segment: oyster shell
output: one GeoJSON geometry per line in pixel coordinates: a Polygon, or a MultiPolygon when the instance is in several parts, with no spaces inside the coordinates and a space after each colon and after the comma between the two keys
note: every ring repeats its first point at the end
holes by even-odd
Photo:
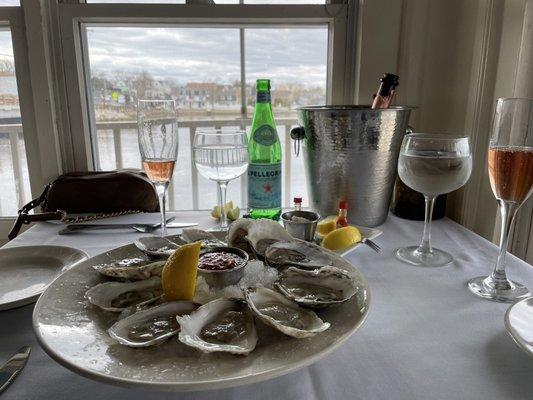
{"type": "Polygon", "coordinates": [[[118,321],[108,329],[109,335],[121,344],[131,347],[146,347],[160,344],[169,338],[178,334],[180,330],[179,325],[176,320],[176,316],[186,314],[194,311],[199,305],[188,301],[172,301],[153,307],[138,312],[118,321]]]}
{"type": "Polygon", "coordinates": [[[262,287],[244,289],[245,297],[249,307],[257,317],[267,324],[289,336],[297,338],[305,338],[313,336],[328,329],[330,324],[321,320],[313,311],[302,308],[297,304],[276,291],[262,287]]]}
{"type": "Polygon", "coordinates": [[[202,248],[207,248],[221,246],[226,246],[226,244],[211,233],[195,228],[186,228],[182,230],[181,238],[187,243],[191,243],[201,241],[202,244],[202,248]]]}
{"type": "Polygon", "coordinates": [[[167,258],[178,248],[185,242],[181,240],[176,236],[165,237],[157,236],[146,236],[138,239],[134,242],[135,246],[144,253],[151,257],[156,258],[167,258]]]}
{"type": "Polygon", "coordinates": [[[248,227],[248,233],[246,237],[256,254],[263,257],[267,248],[274,243],[282,241],[285,242],[289,242],[293,240],[293,237],[278,223],[272,220],[264,219],[253,220],[248,227]]]}
{"type": "Polygon", "coordinates": [[[243,300],[219,298],[203,305],[189,315],[176,317],[182,329],[179,334],[179,340],[185,344],[205,352],[227,352],[235,354],[248,354],[255,348],[257,341],[257,335],[252,314],[243,300]]]}
{"type": "Polygon", "coordinates": [[[245,251],[250,254],[253,254],[250,244],[246,238],[248,233],[248,229],[253,220],[249,218],[241,218],[231,223],[229,228],[227,238],[228,246],[233,247],[239,248],[245,251]]]}
{"type": "Polygon", "coordinates": [[[160,276],[166,261],[158,261],[154,262],[141,258],[133,258],[131,259],[126,259],[104,264],[94,265],[93,268],[101,274],[108,277],[129,280],[144,280],[154,276],[160,276]]]}
{"type": "Polygon", "coordinates": [[[291,267],[281,273],[277,281],[274,285],[279,291],[289,299],[294,301],[302,306],[313,308],[323,308],[331,305],[340,304],[348,300],[355,295],[358,289],[357,285],[354,279],[344,271],[338,268],[330,266],[326,266],[319,269],[311,270],[303,270],[295,267],[291,267]]]}
{"type": "Polygon", "coordinates": [[[148,302],[153,301],[162,295],[162,286],[160,277],[152,277],[152,278],[140,281],[128,282],[107,282],[99,284],[91,288],[86,292],[85,296],[90,303],[106,311],[115,312],[121,312],[127,308],[148,302]]]}
{"type": "Polygon", "coordinates": [[[331,265],[332,261],[331,257],[320,247],[314,244],[302,241],[293,241],[291,242],[280,242],[270,245],[265,252],[265,259],[268,264],[276,267],[293,266],[297,266],[301,268],[313,269],[331,265]]]}

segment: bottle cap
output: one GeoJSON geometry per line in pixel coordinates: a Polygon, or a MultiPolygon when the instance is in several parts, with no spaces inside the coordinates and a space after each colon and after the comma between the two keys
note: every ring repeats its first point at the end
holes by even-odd
{"type": "Polygon", "coordinates": [[[345,200],[343,200],[339,202],[339,209],[348,209],[348,202],[345,200]]]}
{"type": "Polygon", "coordinates": [[[302,197],[294,197],[293,202],[296,204],[301,204],[302,202],[302,197]]]}

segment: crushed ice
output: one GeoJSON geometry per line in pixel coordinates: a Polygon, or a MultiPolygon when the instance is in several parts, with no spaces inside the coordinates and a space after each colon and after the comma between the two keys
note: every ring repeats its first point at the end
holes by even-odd
{"type": "Polygon", "coordinates": [[[248,263],[244,270],[244,274],[242,278],[237,284],[220,288],[214,288],[210,287],[202,276],[197,277],[195,297],[193,301],[203,304],[220,297],[230,298],[229,297],[240,298],[244,297],[241,289],[252,286],[258,286],[271,287],[278,277],[278,273],[276,269],[266,266],[260,261],[255,260],[247,262],[248,263]]]}

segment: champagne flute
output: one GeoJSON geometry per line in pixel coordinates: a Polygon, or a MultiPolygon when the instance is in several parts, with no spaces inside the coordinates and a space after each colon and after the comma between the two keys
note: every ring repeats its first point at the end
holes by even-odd
{"type": "Polygon", "coordinates": [[[401,248],[396,251],[396,257],[402,261],[413,265],[427,267],[437,267],[447,265],[453,261],[453,257],[447,252],[431,247],[431,225],[433,208],[435,199],[438,195],[448,193],[460,188],[468,181],[472,168],[472,160],[469,139],[468,137],[455,137],[447,135],[427,134],[415,133],[406,135],[403,140],[398,161],[398,172],[401,179],[407,186],[422,193],[425,198],[425,218],[423,235],[420,245],[401,248]]]}
{"type": "Polygon", "coordinates": [[[139,100],[137,106],[138,140],[142,161],[143,168],[152,182],[158,196],[161,216],[161,235],[166,236],[166,194],[169,183],[172,177],[178,150],[178,133],[177,118],[175,104],[173,100],[139,100]]]}
{"type": "Polygon", "coordinates": [[[522,298],[530,296],[529,290],[523,285],[509,280],[506,275],[506,257],[509,235],[513,225],[517,211],[520,207],[533,193],[533,99],[517,98],[500,98],[497,102],[492,135],[489,146],[488,155],[488,169],[491,187],[498,202],[501,216],[501,228],[499,253],[494,270],[488,277],[477,277],[469,281],[468,287],[476,295],[499,302],[514,302],[522,298]]]}
{"type": "Polygon", "coordinates": [[[224,231],[228,228],[225,210],[227,186],[230,180],[234,179],[242,175],[247,169],[249,163],[247,137],[246,132],[232,129],[200,129],[195,133],[193,148],[193,156],[196,167],[200,174],[206,178],[217,182],[218,186],[218,197],[221,213],[219,230],[224,231]]]}

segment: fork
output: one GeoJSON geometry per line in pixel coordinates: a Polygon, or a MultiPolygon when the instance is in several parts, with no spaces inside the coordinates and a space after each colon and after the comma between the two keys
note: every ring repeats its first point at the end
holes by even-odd
{"type": "Polygon", "coordinates": [[[371,240],[367,238],[364,238],[360,241],[363,243],[368,246],[377,253],[379,253],[381,252],[381,248],[378,244],[371,240]]]}

